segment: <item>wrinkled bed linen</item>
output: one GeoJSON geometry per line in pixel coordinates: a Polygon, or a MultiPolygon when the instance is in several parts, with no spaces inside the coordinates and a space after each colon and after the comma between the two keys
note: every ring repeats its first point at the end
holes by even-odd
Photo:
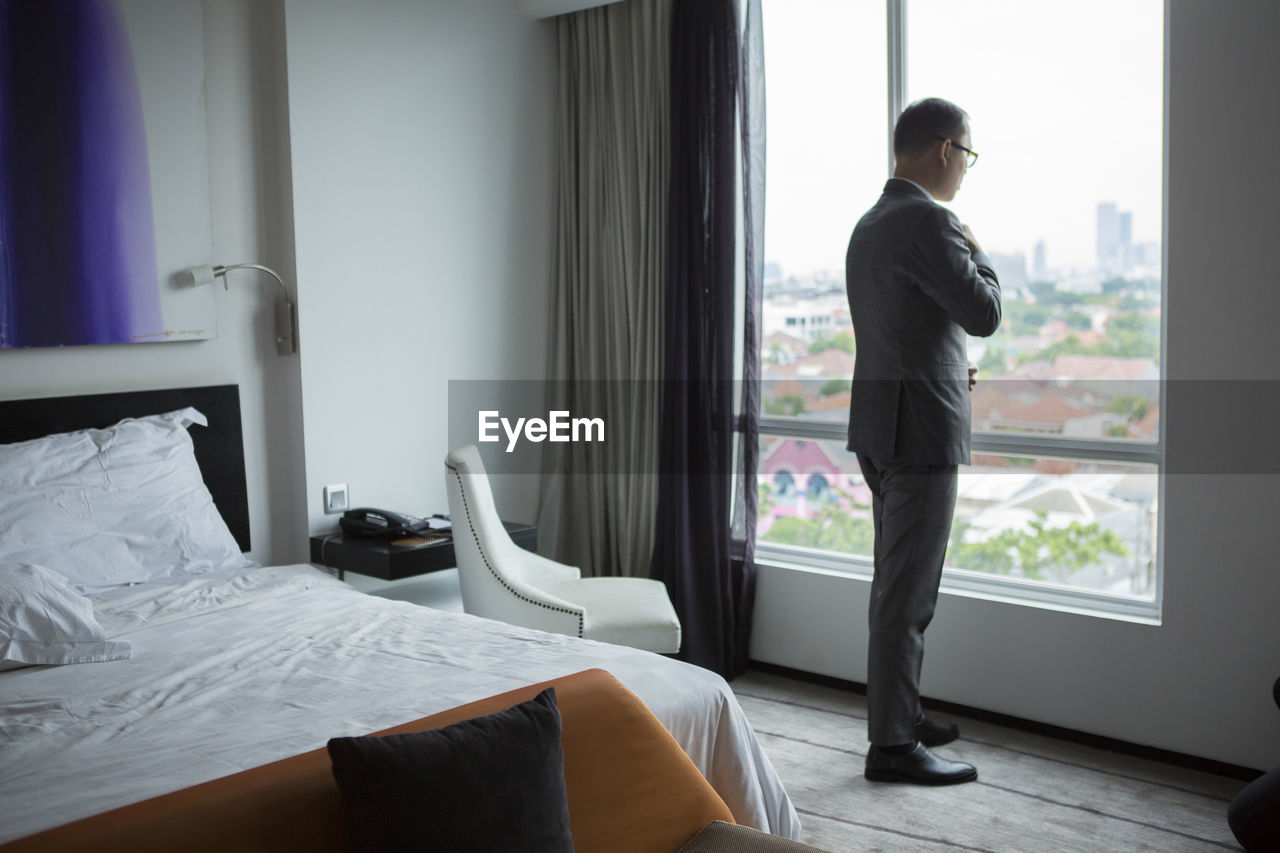
{"type": "Polygon", "coordinates": [[[308,565],[233,571],[134,586],[95,596],[95,613],[109,638],[127,636],[134,650],[130,660],[56,667],[36,667],[0,673],[0,842],[62,823],[323,746],[329,737],[365,734],[525,685],[595,667],[605,668],[637,694],[664,723],[742,823],[795,839],[800,832],[796,813],[726,682],[707,670],[634,649],[527,630],[497,622],[366,595],[308,565]]]}

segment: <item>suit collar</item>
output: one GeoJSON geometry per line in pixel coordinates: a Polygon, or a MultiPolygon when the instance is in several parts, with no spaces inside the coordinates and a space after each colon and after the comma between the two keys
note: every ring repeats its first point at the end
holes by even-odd
{"type": "Polygon", "coordinates": [[[893,177],[889,179],[884,188],[884,193],[892,192],[911,195],[915,195],[932,201],[936,201],[930,193],[920,185],[909,179],[898,177],[893,177]]]}

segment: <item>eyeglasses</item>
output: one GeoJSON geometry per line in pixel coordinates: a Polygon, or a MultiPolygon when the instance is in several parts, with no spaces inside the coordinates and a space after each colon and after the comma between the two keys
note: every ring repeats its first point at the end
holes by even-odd
{"type": "Polygon", "coordinates": [[[951,142],[952,146],[966,153],[967,157],[966,168],[972,168],[976,164],[979,155],[976,151],[956,143],[953,139],[935,134],[935,138],[941,141],[946,141],[951,142]]]}

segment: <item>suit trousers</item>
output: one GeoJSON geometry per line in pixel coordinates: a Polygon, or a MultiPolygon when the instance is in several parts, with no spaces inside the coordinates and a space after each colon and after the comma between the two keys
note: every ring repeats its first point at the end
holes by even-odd
{"type": "Polygon", "coordinates": [[[933,619],[957,493],[957,465],[882,464],[859,454],[858,462],[873,496],[874,546],[874,573],[870,597],[867,691],[869,741],[880,747],[914,742],[914,725],[921,715],[919,688],[924,648],[924,632],[933,619]]]}

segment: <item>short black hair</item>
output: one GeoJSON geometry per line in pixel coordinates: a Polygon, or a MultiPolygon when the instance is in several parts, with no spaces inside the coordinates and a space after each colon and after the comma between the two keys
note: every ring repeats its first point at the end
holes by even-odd
{"type": "Polygon", "coordinates": [[[893,146],[895,156],[921,152],[937,141],[937,137],[952,138],[960,135],[968,128],[968,114],[952,102],[939,98],[926,98],[917,101],[905,108],[899,117],[894,129],[893,146]]]}

